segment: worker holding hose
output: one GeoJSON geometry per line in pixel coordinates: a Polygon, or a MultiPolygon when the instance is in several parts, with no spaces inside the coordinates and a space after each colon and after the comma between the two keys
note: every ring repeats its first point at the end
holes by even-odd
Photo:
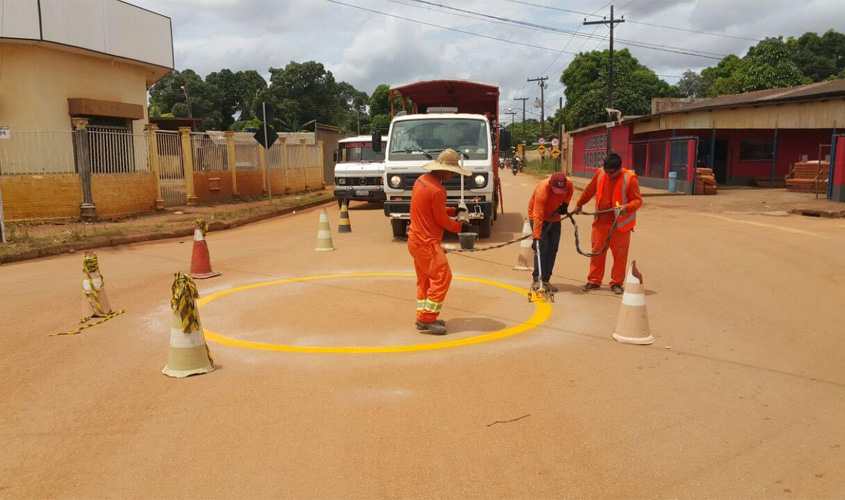
{"type": "Polygon", "coordinates": [[[561,236],[561,217],[566,214],[574,192],[573,182],[563,172],[558,172],[545,179],[538,184],[530,199],[528,207],[529,218],[533,233],[533,248],[535,253],[532,291],[540,290],[540,279],[544,289],[555,293],[558,289],[549,283],[554,267],[561,236]]]}
{"type": "Polygon", "coordinates": [[[445,298],[450,286],[452,275],[445,253],[441,245],[444,229],[455,233],[472,231],[465,215],[466,207],[446,208],[447,194],[442,182],[450,180],[454,173],[467,176],[472,173],[459,165],[459,155],[455,150],[446,149],[432,162],[422,167],[430,172],[420,176],[415,182],[412,193],[410,211],[411,221],[408,236],[408,249],[414,260],[417,282],[417,308],[416,323],[417,329],[427,333],[441,335],[447,332],[445,322],[438,319],[445,298]],[[452,220],[453,216],[458,216],[458,220],[452,220]]]}
{"type": "MultiPolygon", "coordinates": [[[[596,212],[609,211],[594,218],[592,233],[592,251],[596,253],[601,251],[605,241],[610,237],[609,248],[613,256],[610,285],[612,291],[616,294],[624,293],[623,284],[625,278],[631,233],[636,223],[636,212],[643,204],[636,174],[630,170],[622,168],[622,159],[617,153],[610,153],[604,160],[603,169],[599,169],[580,197],[573,213],[580,213],[584,205],[594,196],[596,197],[596,212]],[[615,233],[610,234],[617,216],[618,220],[615,233]]],[[[588,281],[581,290],[587,292],[600,288],[604,277],[606,252],[591,258],[588,281]]]]}

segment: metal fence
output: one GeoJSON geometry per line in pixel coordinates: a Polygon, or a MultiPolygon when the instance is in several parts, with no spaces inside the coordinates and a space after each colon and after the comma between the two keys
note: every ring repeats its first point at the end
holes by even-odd
{"type": "Polygon", "coordinates": [[[164,131],[158,130],[156,134],[158,149],[160,192],[166,206],[177,206],[185,204],[187,194],[185,182],[185,173],[182,161],[182,153],[181,138],[179,132],[164,131]]]}
{"type": "Polygon", "coordinates": [[[265,161],[266,163],[266,168],[272,170],[281,170],[285,168],[287,164],[284,155],[284,149],[281,144],[282,143],[276,142],[266,153],[265,161]]]}
{"type": "Polygon", "coordinates": [[[236,168],[239,170],[255,170],[260,169],[259,152],[258,148],[261,147],[256,143],[239,143],[235,142],[235,158],[236,168]]]}
{"type": "Polygon", "coordinates": [[[111,174],[145,172],[149,172],[148,155],[149,151],[147,134],[133,134],[129,129],[114,127],[88,127],[86,132],[89,149],[89,159],[92,173],[99,174],[111,174]]]}
{"type": "Polygon", "coordinates": [[[225,141],[221,141],[215,140],[203,133],[191,133],[192,154],[194,170],[199,172],[218,171],[228,171],[228,159],[227,146],[225,141]]]}
{"type": "Polygon", "coordinates": [[[12,130],[7,139],[0,140],[0,175],[64,174],[71,174],[77,172],[74,154],[74,136],[72,131],[16,131],[12,130]]]}

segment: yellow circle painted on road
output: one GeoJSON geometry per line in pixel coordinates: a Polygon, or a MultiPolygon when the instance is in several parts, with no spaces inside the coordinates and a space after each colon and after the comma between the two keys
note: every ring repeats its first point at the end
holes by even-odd
{"type": "MultiPolygon", "coordinates": [[[[302,346],[270,344],[232,339],[205,329],[204,332],[207,339],[216,343],[236,347],[272,351],[311,353],[387,353],[421,351],[440,349],[470,345],[500,339],[522,333],[542,325],[551,315],[551,306],[544,302],[535,302],[535,313],[526,321],[513,327],[481,335],[446,341],[421,344],[369,347],[365,346],[345,347],[302,346]]],[[[203,306],[216,299],[232,293],[272,285],[324,279],[343,278],[390,277],[416,277],[415,274],[399,273],[366,273],[362,274],[339,274],[294,278],[258,283],[237,287],[212,294],[197,301],[197,306],[203,306]]],[[[473,282],[489,285],[511,291],[527,297],[528,291],[505,284],[483,279],[455,276],[454,280],[473,282]]]]}

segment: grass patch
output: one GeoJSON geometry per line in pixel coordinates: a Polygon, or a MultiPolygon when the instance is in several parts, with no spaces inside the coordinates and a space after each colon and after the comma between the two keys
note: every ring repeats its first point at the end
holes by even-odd
{"type": "Polygon", "coordinates": [[[560,170],[560,161],[550,158],[539,161],[528,161],[524,169],[526,173],[537,175],[548,175],[560,170]]]}

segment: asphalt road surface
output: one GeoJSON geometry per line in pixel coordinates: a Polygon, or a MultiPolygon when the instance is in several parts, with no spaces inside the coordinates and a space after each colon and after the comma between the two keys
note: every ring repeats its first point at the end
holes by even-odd
{"type": "MultiPolygon", "coordinates": [[[[167,359],[172,314],[169,303],[173,272],[189,269],[191,240],[170,240],[97,251],[112,305],[127,313],[75,336],[48,336],[72,328],[81,314],[81,254],[0,266],[0,498],[126,499],[309,498],[683,498],[687,499],[838,498],[845,496],[845,327],[845,222],[840,220],[697,212],[653,206],[646,197],[629,253],[643,272],[654,345],[626,346],[611,339],[622,302],[606,289],[583,295],[588,260],[576,254],[567,225],[552,282],[561,288],[551,306],[530,305],[522,291],[530,285],[529,272],[513,270],[520,246],[448,258],[456,278],[442,311],[451,333],[438,338],[416,332],[413,266],[404,243],[392,240],[388,222],[378,207],[352,205],[352,234],[337,234],[338,209],[328,204],[336,251],[315,253],[319,209],[208,235],[213,266],[222,276],[196,283],[205,302],[199,310],[217,366],[214,373],[176,380],[160,373],[167,359]],[[234,344],[251,342],[268,348],[256,349],[234,344]]],[[[536,178],[506,175],[505,212],[494,227],[493,243],[519,235],[526,203],[536,178]]],[[[589,217],[579,217],[583,234],[589,235],[589,217]]]]}

